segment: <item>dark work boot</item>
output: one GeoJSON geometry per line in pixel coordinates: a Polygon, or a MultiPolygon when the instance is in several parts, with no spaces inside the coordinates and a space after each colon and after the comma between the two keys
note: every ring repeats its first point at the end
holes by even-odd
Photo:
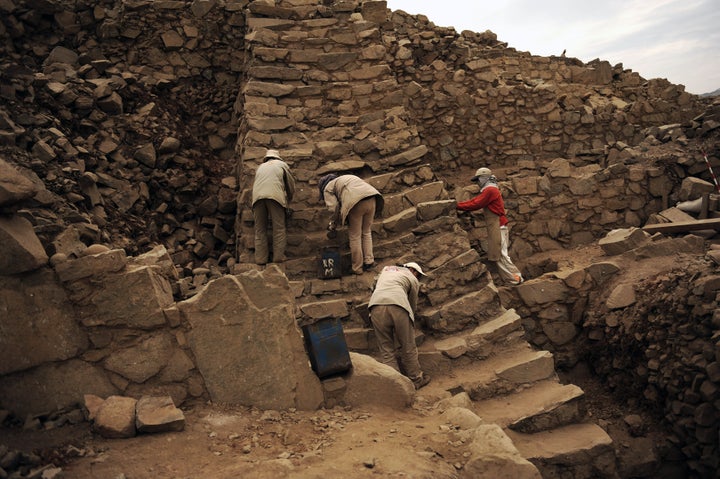
{"type": "Polygon", "coordinates": [[[413,379],[413,383],[415,387],[416,391],[417,390],[425,386],[430,383],[431,379],[430,376],[427,375],[423,373],[419,378],[413,379]]]}

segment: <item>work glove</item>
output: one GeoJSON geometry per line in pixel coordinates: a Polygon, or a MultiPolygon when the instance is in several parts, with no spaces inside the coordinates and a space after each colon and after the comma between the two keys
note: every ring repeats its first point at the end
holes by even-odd
{"type": "Polygon", "coordinates": [[[326,235],[328,239],[333,239],[337,237],[336,225],[333,221],[329,221],[327,228],[327,232],[326,235]]]}

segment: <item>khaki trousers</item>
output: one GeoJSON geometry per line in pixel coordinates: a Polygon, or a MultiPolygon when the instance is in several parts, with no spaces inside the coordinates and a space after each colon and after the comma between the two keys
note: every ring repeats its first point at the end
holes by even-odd
{"type": "Polygon", "coordinates": [[[502,241],[500,229],[499,216],[494,213],[487,208],[484,208],[484,213],[488,238],[487,239],[487,246],[488,260],[496,262],[501,259],[501,247],[502,241]]]}
{"type": "Polygon", "coordinates": [[[348,225],[349,244],[352,264],[352,271],[357,274],[362,274],[363,270],[363,264],[374,264],[374,258],[372,236],[372,226],[375,214],[376,205],[376,201],[374,197],[370,197],[364,199],[359,202],[349,211],[347,219],[348,225]]]}
{"type": "Polygon", "coordinates": [[[402,307],[395,305],[374,305],[370,312],[371,322],[377,339],[380,352],[380,362],[387,365],[400,372],[395,353],[395,339],[400,344],[400,361],[405,375],[414,381],[419,380],[422,376],[418,358],[418,351],[416,346],[414,325],[407,311],[402,307]]]}
{"type": "Polygon", "coordinates": [[[502,240],[501,243],[501,256],[499,261],[497,261],[498,271],[501,278],[506,282],[514,284],[521,283],[523,279],[520,271],[514,264],[508,254],[509,242],[509,231],[507,226],[502,226],[500,230],[502,240]]]}
{"type": "Polygon", "coordinates": [[[286,215],[285,208],[276,201],[268,199],[260,199],[253,206],[254,228],[255,260],[256,264],[265,265],[269,259],[268,228],[268,217],[270,218],[272,226],[272,240],[273,262],[279,263],[285,260],[286,239],[286,215]]]}

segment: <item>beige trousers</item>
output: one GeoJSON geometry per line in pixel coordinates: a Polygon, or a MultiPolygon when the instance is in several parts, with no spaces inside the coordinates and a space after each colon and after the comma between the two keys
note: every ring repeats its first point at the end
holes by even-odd
{"type": "Polygon", "coordinates": [[[513,284],[520,284],[523,280],[520,270],[515,266],[508,254],[509,242],[509,231],[506,225],[502,227],[500,227],[501,239],[501,256],[499,261],[497,261],[498,271],[501,278],[506,282],[513,284]]]}
{"type": "Polygon", "coordinates": [[[377,339],[380,352],[380,362],[402,372],[413,381],[419,380],[423,376],[419,365],[414,326],[408,312],[402,307],[395,305],[376,305],[371,307],[370,314],[371,322],[377,339]],[[400,362],[404,371],[400,370],[395,354],[395,338],[400,346],[400,362]]]}
{"type": "Polygon", "coordinates": [[[498,268],[498,272],[503,281],[513,284],[520,284],[523,280],[521,273],[511,260],[508,253],[509,245],[509,230],[507,226],[500,226],[499,217],[488,209],[486,207],[484,211],[485,215],[487,232],[488,236],[487,240],[488,248],[488,260],[495,262],[498,268]]]}
{"type": "Polygon", "coordinates": [[[268,217],[270,218],[272,226],[272,240],[273,262],[279,263],[285,261],[285,252],[287,240],[286,235],[286,215],[285,208],[276,201],[268,199],[260,199],[253,205],[254,227],[255,263],[262,265],[268,263],[269,257],[268,228],[268,217]]]}
{"type": "Polygon", "coordinates": [[[496,262],[501,259],[501,247],[502,241],[500,229],[499,216],[494,213],[487,208],[484,208],[484,213],[488,238],[487,239],[487,246],[488,260],[496,262]]]}
{"type": "Polygon", "coordinates": [[[372,227],[376,206],[376,201],[374,197],[370,197],[362,200],[355,205],[349,212],[347,217],[348,225],[349,244],[352,264],[352,271],[357,274],[363,273],[363,264],[369,265],[374,263],[374,258],[372,236],[372,227]]]}

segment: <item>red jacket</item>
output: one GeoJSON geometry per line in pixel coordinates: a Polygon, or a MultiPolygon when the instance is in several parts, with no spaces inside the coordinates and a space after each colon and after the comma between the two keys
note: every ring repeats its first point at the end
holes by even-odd
{"type": "Polygon", "coordinates": [[[505,226],[508,222],[505,212],[504,202],[500,191],[497,185],[489,184],[483,187],[479,195],[469,200],[457,203],[456,209],[464,211],[475,211],[483,208],[487,208],[499,217],[500,226],[505,226]]]}

